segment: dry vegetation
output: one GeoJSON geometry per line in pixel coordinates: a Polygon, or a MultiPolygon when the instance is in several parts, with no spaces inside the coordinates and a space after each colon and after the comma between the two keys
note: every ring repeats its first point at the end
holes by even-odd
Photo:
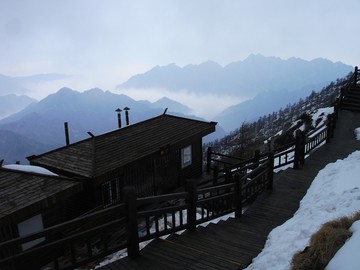
{"type": "Polygon", "coordinates": [[[292,270],[307,270],[311,269],[316,270],[324,269],[335,254],[341,248],[345,242],[352,234],[349,230],[351,226],[355,221],[360,220],[360,212],[359,212],[350,217],[345,217],[332,221],[326,223],[311,237],[309,246],[302,251],[295,254],[292,261],[292,270]]]}

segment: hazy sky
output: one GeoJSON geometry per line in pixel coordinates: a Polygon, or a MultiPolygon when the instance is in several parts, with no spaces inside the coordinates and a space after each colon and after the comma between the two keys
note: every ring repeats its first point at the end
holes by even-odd
{"type": "Polygon", "coordinates": [[[0,0],[0,74],[11,76],[20,76],[53,72],[73,75],[69,80],[39,86],[31,94],[39,99],[46,94],[40,91],[54,92],[62,86],[67,86],[80,91],[95,87],[111,90],[134,74],[144,72],[154,66],[175,63],[181,66],[212,60],[224,65],[234,61],[245,59],[249,54],[258,53],[268,56],[276,56],[286,59],[293,56],[309,60],[320,57],[353,65],[360,65],[360,37],[358,33],[360,8],[360,0],[203,0],[57,0],[0,0]]]}

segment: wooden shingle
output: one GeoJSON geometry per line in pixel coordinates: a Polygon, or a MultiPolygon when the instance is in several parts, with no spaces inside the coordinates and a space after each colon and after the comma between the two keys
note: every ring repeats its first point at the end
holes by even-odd
{"type": "Polygon", "coordinates": [[[189,138],[198,137],[200,138],[215,131],[216,122],[201,121],[164,114],[138,123],[97,136],[45,153],[41,155],[28,157],[31,164],[43,166],[47,168],[55,168],[73,174],[84,177],[90,178],[99,176],[115,168],[121,167],[140,158],[144,157],[157,152],[162,147],[176,144],[189,138]]]}
{"type": "Polygon", "coordinates": [[[78,182],[72,181],[66,178],[16,170],[8,169],[0,167],[0,224],[9,222],[9,220],[20,219],[25,216],[42,210],[46,208],[51,204],[55,204],[62,201],[63,199],[76,193],[82,191],[82,184],[78,182]]]}

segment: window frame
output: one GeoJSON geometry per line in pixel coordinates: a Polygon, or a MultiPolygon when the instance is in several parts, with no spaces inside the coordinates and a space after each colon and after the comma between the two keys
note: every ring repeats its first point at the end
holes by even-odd
{"type": "Polygon", "coordinates": [[[193,160],[192,153],[192,145],[188,145],[188,146],[182,148],[181,151],[181,168],[183,169],[191,165],[192,165],[192,158],[193,160]]]}

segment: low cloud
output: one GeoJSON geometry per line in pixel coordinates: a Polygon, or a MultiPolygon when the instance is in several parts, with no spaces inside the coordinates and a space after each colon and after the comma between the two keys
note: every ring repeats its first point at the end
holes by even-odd
{"type": "Polygon", "coordinates": [[[230,96],[225,96],[221,93],[217,94],[200,94],[188,91],[189,90],[183,90],[175,92],[164,89],[119,89],[119,92],[128,96],[136,100],[148,100],[152,102],[156,101],[163,97],[167,97],[180,103],[191,108],[194,115],[210,120],[214,118],[218,114],[228,107],[239,103],[246,100],[245,98],[236,97],[230,96]]]}

